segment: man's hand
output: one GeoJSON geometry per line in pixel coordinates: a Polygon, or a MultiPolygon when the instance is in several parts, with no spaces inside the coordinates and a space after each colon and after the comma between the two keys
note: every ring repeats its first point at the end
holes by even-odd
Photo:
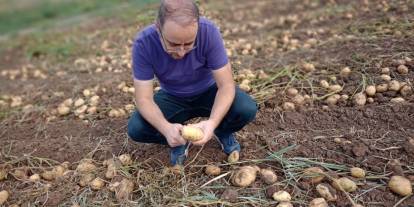
{"type": "Polygon", "coordinates": [[[205,120],[207,121],[202,121],[196,124],[195,124],[191,126],[197,127],[203,130],[204,136],[202,139],[196,142],[193,142],[194,145],[196,145],[200,146],[205,144],[206,143],[213,137],[216,124],[213,121],[209,120],[205,120]]]}
{"type": "Polygon", "coordinates": [[[180,146],[186,144],[186,140],[182,138],[181,134],[181,130],[183,126],[180,124],[170,124],[163,130],[163,134],[166,138],[169,145],[169,146],[174,147],[180,146]]]}

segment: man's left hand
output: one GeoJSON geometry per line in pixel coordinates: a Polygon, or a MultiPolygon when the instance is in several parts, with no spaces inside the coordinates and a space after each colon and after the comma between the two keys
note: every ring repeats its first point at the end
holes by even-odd
{"type": "Polygon", "coordinates": [[[197,127],[201,129],[202,129],[203,133],[204,133],[204,137],[200,140],[196,142],[193,142],[194,145],[202,146],[203,145],[209,141],[214,135],[215,125],[212,120],[205,120],[207,121],[202,121],[196,124],[195,124],[191,126],[197,127]]]}

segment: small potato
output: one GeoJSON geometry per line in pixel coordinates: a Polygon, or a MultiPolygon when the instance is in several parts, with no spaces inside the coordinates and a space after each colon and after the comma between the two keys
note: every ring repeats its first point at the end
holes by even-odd
{"type": "Polygon", "coordinates": [[[119,201],[123,201],[129,199],[130,196],[134,189],[134,182],[131,181],[125,178],[120,182],[120,183],[118,187],[115,190],[115,195],[118,200],[119,201]]]}
{"type": "Polygon", "coordinates": [[[372,97],[368,97],[367,99],[367,103],[373,103],[375,101],[372,97]]]}
{"type": "Polygon", "coordinates": [[[402,75],[408,74],[409,71],[407,66],[403,65],[399,65],[401,66],[398,66],[397,70],[400,74],[404,74],[402,75]]]}
{"type": "Polygon", "coordinates": [[[57,109],[59,115],[62,116],[68,115],[70,112],[70,108],[66,106],[62,105],[60,105],[57,109]]]}
{"type": "Polygon", "coordinates": [[[88,89],[84,89],[83,91],[83,95],[86,97],[87,97],[91,96],[92,92],[88,89]]]}
{"type": "Polygon", "coordinates": [[[83,159],[77,167],[76,170],[81,173],[89,173],[94,171],[98,168],[93,164],[93,161],[89,159],[84,159],[84,161],[83,159]]]}
{"type": "Polygon", "coordinates": [[[344,177],[341,178],[333,180],[332,185],[335,189],[340,190],[342,189],[347,192],[353,192],[357,190],[357,185],[353,181],[348,178],[344,177]]]}
{"type": "Polygon", "coordinates": [[[188,126],[184,126],[181,131],[181,134],[183,138],[189,141],[191,141],[193,142],[201,140],[204,136],[202,129],[196,127],[188,126]]]}
{"type": "Polygon", "coordinates": [[[412,189],[412,185],[408,179],[404,177],[400,176],[392,176],[388,184],[388,187],[395,193],[401,196],[405,196],[409,195],[413,193],[412,189]]]}
{"type": "Polygon", "coordinates": [[[383,84],[376,85],[376,92],[382,93],[388,91],[388,84],[385,83],[383,84]]]}
{"type": "Polygon", "coordinates": [[[65,100],[64,100],[61,105],[63,105],[67,107],[71,107],[73,103],[73,99],[69,98],[65,100]]]}
{"type": "Polygon", "coordinates": [[[261,177],[264,182],[269,185],[270,185],[276,182],[277,180],[277,176],[273,170],[269,169],[261,169],[260,172],[261,177]]]}
{"type": "Polygon", "coordinates": [[[100,103],[99,102],[100,97],[96,95],[95,95],[91,97],[89,101],[89,102],[91,106],[96,106],[100,103]]]}
{"type": "Polygon", "coordinates": [[[6,169],[0,167],[0,181],[7,179],[7,175],[8,173],[6,169]]]}
{"type": "Polygon", "coordinates": [[[391,81],[391,79],[390,75],[384,74],[382,74],[381,77],[382,80],[387,81],[391,81]]]}
{"type": "Polygon", "coordinates": [[[315,66],[313,64],[309,63],[304,63],[302,66],[303,71],[308,72],[306,73],[313,72],[315,70],[315,66]]]}
{"type": "Polygon", "coordinates": [[[366,173],[365,174],[365,170],[362,169],[357,167],[354,167],[350,169],[351,175],[356,178],[364,178],[366,173]]]}
{"type": "Polygon", "coordinates": [[[329,92],[339,92],[343,89],[342,88],[341,86],[336,84],[337,85],[333,85],[329,86],[329,92]]]}
{"type": "Polygon", "coordinates": [[[324,184],[318,184],[316,187],[316,189],[319,195],[324,198],[328,201],[333,201],[337,200],[337,195],[331,192],[330,188],[324,184]]]}
{"type": "Polygon", "coordinates": [[[85,102],[84,99],[80,98],[78,99],[74,102],[74,106],[76,107],[80,107],[80,106],[84,105],[85,102]]]}
{"type": "Polygon", "coordinates": [[[351,73],[352,72],[350,68],[348,67],[343,68],[340,72],[340,76],[344,78],[350,77],[349,76],[351,73]]]}
{"type": "Polygon", "coordinates": [[[90,182],[90,186],[92,190],[99,190],[103,188],[105,184],[105,182],[100,178],[95,178],[94,180],[90,182]]]}
{"type": "Polygon", "coordinates": [[[374,85],[371,85],[367,86],[365,91],[368,96],[374,96],[376,92],[376,87],[374,85]]]}
{"type": "Polygon", "coordinates": [[[364,106],[366,104],[367,100],[367,98],[365,94],[363,93],[357,93],[356,95],[355,93],[354,100],[355,105],[360,106],[364,106]]]}
{"type": "Polygon", "coordinates": [[[16,179],[26,180],[28,177],[28,172],[27,168],[21,168],[14,170],[12,174],[16,179]]]}
{"type": "Polygon", "coordinates": [[[9,196],[9,195],[8,191],[4,190],[3,190],[1,191],[0,192],[0,205],[2,205],[8,200],[9,196]]]}
{"type": "Polygon", "coordinates": [[[299,92],[296,88],[289,88],[286,90],[286,94],[290,97],[292,97],[296,96],[299,92]]]}
{"type": "Polygon", "coordinates": [[[313,184],[317,184],[321,182],[326,177],[323,175],[324,171],[321,168],[317,167],[312,167],[304,169],[303,174],[303,179],[313,184]]]}
{"type": "Polygon", "coordinates": [[[412,94],[412,90],[411,86],[407,85],[403,85],[400,90],[400,94],[405,97],[410,95],[412,94]]]}
{"type": "Polygon", "coordinates": [[[29,179],[31,182],[36,182],[40,181],[41,178],[39,174],[34,174],[30,176],[29,179]]]}
{"type": "Polygon", "coordinates": [[[255,181],[257,173],[258,170],[254,167],[250,166],[243,166],[234,173],[231,180],[234,185],[240,187],[246,187],[253,183],[255,181]]]}
{"type": "Polygon", "coordinates": [[[390,69],[387,67],[381,69],[381,74],[389,74],[390,73],[390,69]]]}
{"type": "Polygon", "coordinates": [[[333,106],[337,104],[340,97],[338,94],[335,94],[330,96],[325,100],[326,104],[328,104],[329,106],[333,106]],[[339,98],[337,97],[339,96],[339,98]]]}
{"type": "Polygon", "coordinates": [[[121,164],[125,166],[126,165],[131,165],[133,162],[131,156],[128,154],[123,154],[119,156],[118,159],[120,160],[121,164]]]}
{"type": "Polygon", "coordinates": [[[288,192],[284,191],[277,191],[279,192],[275,192],[272,197],[273,197],[273,199],[279,202],[290,202],[291,200],[291,196],[288,192]]]}
{"type": "Polygon", "coordinates": [[[328,207],[328,204],[324,198],[317,198],[313,199],[309,204],[309,207],[328,207]]]}
{"type": "Polygon", "coordinates": [[[240,84],[239,87],[240,89],[246,92],[252,91],[251,90],[251,89],[250,85],[246,84],[240,84]]]}
{"type": "Polygon", "coordinates": [[[283,109],[287,111],[294,111],[295,110],[295,106],[294,103],[290,102],[285,102],[283,105],[283,109]]]}
{"type": "Polygon", "coordinates": [[[87,114],[91,114],[92,115],[97,113],[97,107],[96,106],[92,106],[88,108],[86,112],[87,114]]]}
{"type": "Polygon", "coordinates": [[[295,96],[292,98],[293,103],[295,103],[295,104],[300,106],[304,104],[305,100],[303,96],[299,94],[295,96]]]}
{"type": "Polygon", "coordinates": [[[401,85],[397,80],[393,80],[389,82],[389,87],[388,89],[392,91],[399,91],[401,87],[401,85]]]}
{"type": "Polygon", "coordinates": [[[41,176],[44,180],[51,181],[55,179],[56,177],[56,175],[54,171],[44,171],[41,175],[41,176]]]}
{"type": "Polygon", "coordinates": [[[401,103],[405,102],[405,99],[401,97],[395,97],[397,98],[392,98],[390,101],[393,103],[401,103]]]}
{"type": "Polygon", "coordinates": [[[240,155],[238,151],[233,151],[228,157],[227,159],[228,163],[234,163],[239,161],[239,159],[240,155]]]}
{"type": "Polygon", "coordinates": [[[330,85],[329,84],[326,80],[322,80],[318,83],[320,83],[320,86],[326,89],[328,89],[330,85]]]}
{"type": "Polygon", "coordinates": [[[105,173],[105,178],[110,179],[114,178],[117,174],[117,169],[115,161],[112,159],[108,160],[110,161],[106,161],[108,162],[107,167],[107,171],[105,173]]]}
{"type": "Polygon", "coordinates": [[[208,175],[215,176],[220,175],[221,171],[220,167],[213,165],[208,165],[205,169],[205,173],[208,175]]]}
{"type": "Polygon", "coordinates": [[[79,116],[85,113],[87,109],[87,106],[85,105],[80,106],[82,107],[77,108],[74,112],[75,115],[78,116],[79,116]]]}

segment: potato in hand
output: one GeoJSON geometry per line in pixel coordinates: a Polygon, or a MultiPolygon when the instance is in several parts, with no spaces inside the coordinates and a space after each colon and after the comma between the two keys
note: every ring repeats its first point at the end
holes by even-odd
{"type": "Polygon", "coordinates": [[[204,136],[204,134],[202,130],[200,128],[196,127],[188,126],[184,126],[181,131],[181,134],[183,138],[189,141],[191,141],[193,142],[201,140],[204,136]]]}

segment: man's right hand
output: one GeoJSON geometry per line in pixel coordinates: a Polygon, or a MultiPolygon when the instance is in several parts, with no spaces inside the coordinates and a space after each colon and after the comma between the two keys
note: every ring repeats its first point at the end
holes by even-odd
{"type": "Polygon", "coordinates": [[[181,131],[183,127],[181,124],[177,124],[173,123],[175,124],[169,124],[165,129],[163,133],[163,134],[166,138],[169,145],[169,146],[174,147],[185,145],[187,141],[181,136],[181,131]]]}

